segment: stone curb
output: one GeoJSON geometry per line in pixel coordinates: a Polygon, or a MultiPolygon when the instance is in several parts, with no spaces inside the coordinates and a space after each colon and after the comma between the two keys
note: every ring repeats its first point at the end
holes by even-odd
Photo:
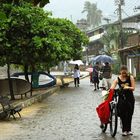
{"type": "MultiPolygon", "coordinates": [[[[22,106],[24,108],[29,106],[35,103],[40,102],[44,99],[50,96],[57,91],[60,90],[61,86],[55,86],[53,87],[52,87],[46,90],[46,92],[35,95],[34,94],[31,98],[27,99],[17,102],[13,102],[12,104],[14,107],[18,106],[22,106]]],[[[88,77],[90,75],[86,75],[80,78],[81,79],[88,77]]],[[[68,83],[68,84],[72,83],[75,81],[71,81],[69,82],[68,83]]]]}
{"type": "Polygon", "coordinates": [[[56,87],[53,87],[49,89],[46,90],[46,92],[35,95],[34,94],[31,98],[27,99],[24,100],[17,103],[12,103],[13,106],[22,106],[24,108],[29,106],[35,103],[40,102],[44,99],[50,96],[57,91],[61,89],[60,88],[59,86],[54,86],[56,87]]]}

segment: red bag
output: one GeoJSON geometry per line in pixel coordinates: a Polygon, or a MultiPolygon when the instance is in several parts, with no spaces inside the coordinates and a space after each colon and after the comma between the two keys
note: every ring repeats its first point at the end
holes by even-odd
{"type": "Polygon", "coordinates": [[[112,88],[109,92],[109,94],[108,99],[99,105],[96,109],[96,110],[101,122],[105,124],[109,122],[110,114],[110,105],[109,107],[110,100],[111,102],[113,97],[114,91],[112,88]]]}
{"type": "Polygon", "coordinates": [[[109,91],[109,95],[107,99],[108,102],[111,102],[114,94],[114,89],[110,89],[109,91]]]}
{"type": "Polygon", "coordinates": [[[108,101],[104,101],[106,102],[101,103],[96,109],[97,112],[101,122],[104,123],[104,124],[109,122],[110,112],[109,102],[108,101]]]}

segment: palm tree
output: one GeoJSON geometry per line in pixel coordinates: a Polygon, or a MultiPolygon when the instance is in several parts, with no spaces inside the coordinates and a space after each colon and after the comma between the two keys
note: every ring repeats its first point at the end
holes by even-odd
{"type": "Polygon", "coordinates": [[[111,56],[111,55],[113,51],[118,52],[115,50],[117,50],[119,45],[118,42],[119,36],[119,32],[116,26],[115,28],[113,25],[109,25],[111,26],[107,27],[106,31],[101,40],[101,42],[106,46],[106,50],[105,48],[104,53],[111,56]],[[114,43],[113,47],[112,45],[111,47],[111,41],[115,42],[114,43]]]}
{"type": "Polygon", "coordinates": [[[97,8],[97,4],[91,3],[88,1],[86,1],[84,5],[84,8],[82,12],[83,13],[87,12],[87,21],[89,25],[89,26],[93,26],[93,27],[97,26],[101,23],[102,11],[97,8]]]}
{"type": "MultiPolygon", "coordinates": [[[[102,38],[101,41],[106,47],[106,49],[104,53],[109,54],[107,55],[111,55],[113,53],[118,53],[119,46],[120,42],[119,44],[120,39],[119,41],[120,35],[120,31],[118,30],[118,26],[116,26],[112,24],[113,25],[109,25],[106,30],[105,33],[102,38]]],[[[130,31],[126,30],[122,32],[122,38],[123,36],[122,40],[123,46],[125,46],[127,42],[127,39],[129,32],[130,31]]]]}
{"type": "Polygon", "coordinates": [[[98,9],[96,12],[96,21],[95,19],[96,22],[97,27],[101,22],[102,15],[102,11],[98,9]]]}
{"type": "Polygon", "coordinates": [[[83,9],[82,13],[87,12],[87,21],[90,26],[91,24],[90,25],[91,22],[91,15],[90,17],[91,13],[91,9],[90,6],[91,8],[91,3],[88,1],[86,1],[84,5],[84,11],[83,9]]]}

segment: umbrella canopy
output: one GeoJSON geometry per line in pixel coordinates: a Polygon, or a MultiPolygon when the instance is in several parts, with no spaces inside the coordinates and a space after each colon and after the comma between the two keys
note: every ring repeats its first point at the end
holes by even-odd
{"type": "Polygon", "coordinates": [[[95,57],[94,56],[93,61],[94,63],[99,62],[106,63],[104,62],[113,63],[113,61],[112,57],[111,57],[107,55],[99,55],[95,57]]]}
{"type": "Polygon", "coordinates": [[[76,65],[74,64],[83,65],[85,64],[81,61],[83,60],[76,60],[74,61],[70,61],[69,64],[76,65]]]}

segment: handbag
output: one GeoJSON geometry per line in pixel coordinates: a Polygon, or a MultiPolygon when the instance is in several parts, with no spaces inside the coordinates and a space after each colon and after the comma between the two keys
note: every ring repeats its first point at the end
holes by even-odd
{"type": "Polygon", "coordinates": [[[103,78],[103,74],[101,72],[99,75],[99,79],[102,80],[103,78]]]}

